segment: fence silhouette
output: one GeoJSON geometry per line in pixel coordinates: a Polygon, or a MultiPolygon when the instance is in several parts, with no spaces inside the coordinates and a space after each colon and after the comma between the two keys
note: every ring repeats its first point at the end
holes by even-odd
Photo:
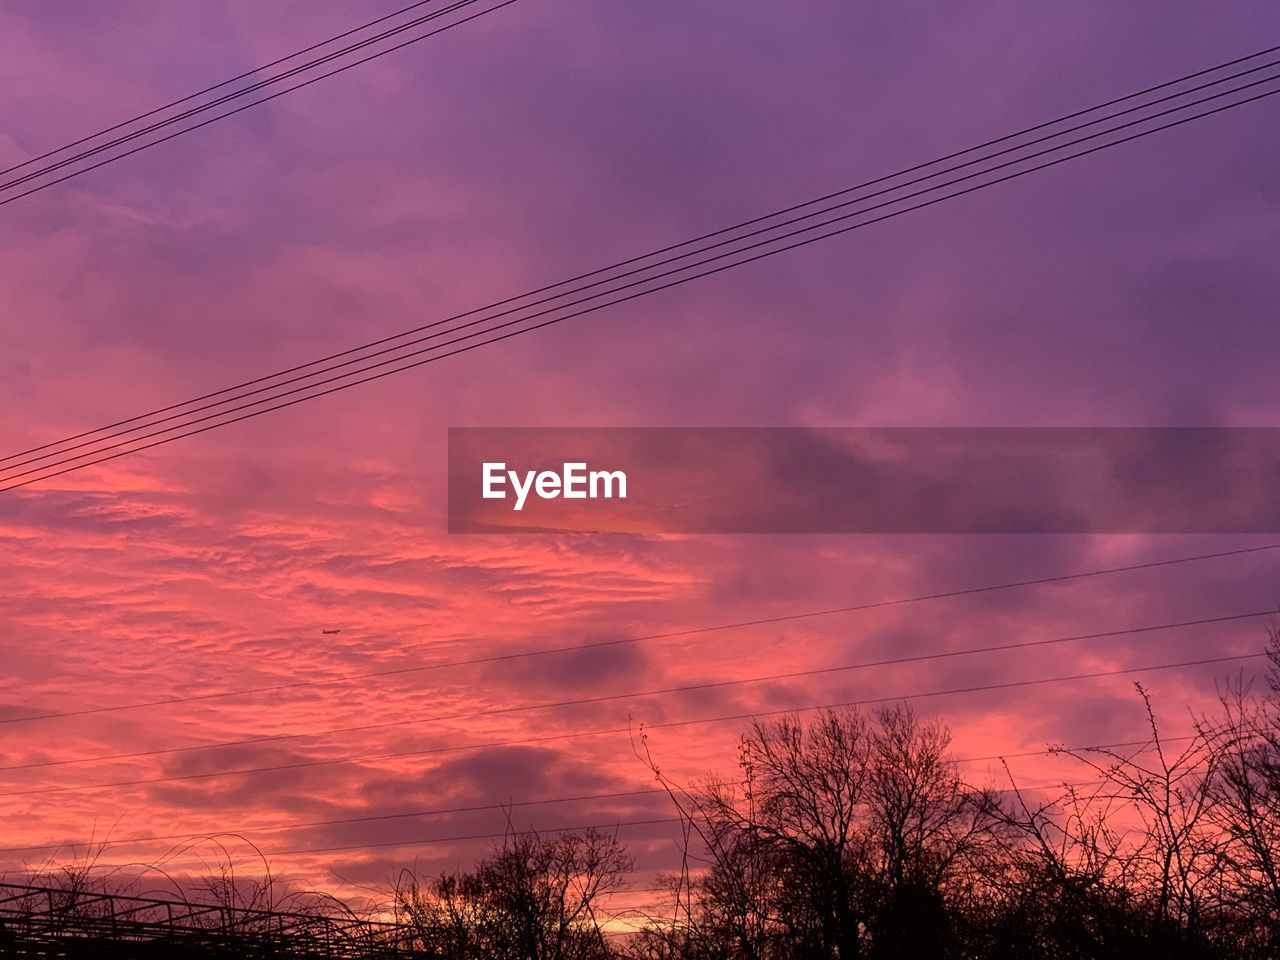
{"type": "Polygon", "coordinates": [[[250,958],[254,960],[283,960],[321,958],[328,960],[400,960],[412,956],[407,931],[398,925],[345,916],[265,911],[234,906],[142,897],[89,890],[28,885],[0,882],[0,958],[102,958],[106,960],[140,960],[154,958],[250,958]]]}

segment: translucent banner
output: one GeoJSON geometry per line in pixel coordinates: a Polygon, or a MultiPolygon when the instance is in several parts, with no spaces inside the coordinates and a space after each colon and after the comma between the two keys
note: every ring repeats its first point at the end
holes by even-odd
{"type": "Polygon", "coordinates": [[[450,532],[820,533],[1280,533],[1280,430],[1266,428],[458,428],[449,431],[449,526],[450,532]]]}

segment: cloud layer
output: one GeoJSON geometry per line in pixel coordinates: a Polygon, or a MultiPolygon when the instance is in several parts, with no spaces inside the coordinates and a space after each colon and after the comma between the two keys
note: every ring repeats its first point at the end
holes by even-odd
{"type": "MultiPolygon", "coordinates": [[[[375,884],[409,861],[429,870],[470,862],[486,840],[358,849],[362,845],[499,832],[502,809],[281,829],[284,825],[647,789],[627,728],[644,722],[666,771],[682,780],[732,769],[738,722],[652,726],[823,703],[914,695],[953,724],[960,757],[1141,736],[1132,675],[946,696],[944,690],[1253,652],[1266,638],[1259,621],[553,708],[544,704],[1265,609],[1276,603],[1272,554],[521,659],[420,667],[658,634],[1262,543],[1214,537],[463,537],[444,532],[447,426],[795,425],[1274,426],[1277,285],[1274,105],[1262,104],[581,321],[0,498],[0,721],[53,712],[79,715],[0,725],[0,778],[5,848],[93,838],[207,833],[245,837],[307,883],[375,884]],[[187,747],[402,721],[402,726],[190,751],[187,747]],[[184,703],[93,714],[82,710],[174,698],[184,703]],[[203,695],[262,686],[271,692],[202,700],[203,695]],[[184,751],[82,763],[61,761],[166,750],[184,751]]],[[[524,2],[488,19],[10,206],[0,216],[0,437],[5,454],[387,334],[898,168],[1251,50],[1280,24],[1271,4],[1240,4],[1231,17],[1168,4],[1079,4],[1051,11],[994,3],[940,12],[937,4],[524,2]]],[[[0,80],[12,94],[0,134],[0,161],[7,164],[386,11],[370,2],[164,4],[135,0],[105,14],[10,2],[0,14],[0,80]]],[[[664,818],[662,798],[639,796],[510,809],[513,823],[540,827],[664,818]]],[[[1171,731],[1186,726],[1228,664],[1148,676],[1171,731]]],[[[645,877],[673,861],[669,827],[628,829],[645,877]]],[[[1032,784],[1080,776],[1062,759],[1022,758],[1015,768],[1032,784]]],[[[176,844],[171,838],[108,849],[106,862],[153,859],[176,844]]],[[[200,842],[174,855],[183,870],[220,849],[200,842]]],[[[50,851],[0,853],[11,872],[50,851]]]]}

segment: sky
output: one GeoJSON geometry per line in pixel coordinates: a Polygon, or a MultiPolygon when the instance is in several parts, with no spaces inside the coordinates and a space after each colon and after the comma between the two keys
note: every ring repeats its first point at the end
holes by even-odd
{"type": "MultiPolygon", "coordinates": [[[[263,850],[279,874],[351,896],[379,886],[408,864],[428,873],[472,863],[488,841],[368,846],[502,831],[502,809],[283,829],[293,824],[649,789],[653,778],[634,753],[640,724],[665,773],[683,783],[733,772],[741,720],[665,727],[661,723],[902,696],[951,725],[960,759],[1143,737],[1140,678],[1171,736],[1185,732],[1228,672],[1260,669],[1256,660],[961,694],[939,691],[1256,652],[1266,641],[1266,618],[647,697],[644,691],[1276,609],[1276,554],[1267,553],[698,634],[704,627],[1266,544],[1266,536],[450,536],[444,519],[447,428],[468,426],[1275,426],[1280,405],[1278,106],[1269,100],[749,267],[105,466],[0,495],[0,872],[85,857],[85,846],[15,850],[66,841],[188,834],[219,839],[122,843],[100,851],[104,865],[167,860],[174,874],[263,850]],[[457,666],[444,664],[582,644],[583,650],[457,666]],[[277,736],[291,739],[197,750],[184,748],[277,736]],[[192,701],[193,697],[261,687],[267,692],[192,701]],[[184,703],[84,713],[175,697],[184,703]]],[[[494,15],[0,209],[0,446],[6,454],[364,342],[906,166],[1265,46],[1280,33],[1280,11],[1271,3],[890,4],[521,0],[494,15]]],[[[0,7],[0,167],[9,165],[387,12],[387,3],[118,0],[108,7],[11,0],[0,7]]],[[[670,817],[660,796],[512,807],[521,829],[670,817]]],[[[620,828],[637,861],[636,888],[677,861],[669,824],[620,828]]],[[[1011,759],[1019,783],[1048,785],[1084,775],[1060,756],[1011,759]]],[[[998,763],[967,764],[973,782],[1008,786],[998,763]]]]}

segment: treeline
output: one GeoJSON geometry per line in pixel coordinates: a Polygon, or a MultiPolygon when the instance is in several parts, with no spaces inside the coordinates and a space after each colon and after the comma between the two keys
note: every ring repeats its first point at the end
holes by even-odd
{"type": "Polygon", "coordinates": [[[735,776],[683,787],[666,779],[643,739],[637,752],[666,790],[684,828],[681,868],[663,879],[667,907],[629,919],[639,930],[625,937],[601,910],[628,879],[632,862],[614,837],[598,833],[544,837],[513,835],[473,871],[450,873],[426,882],[405,874],[394,893],[400,920],[413,930],[415,947],[440,960],[593,960],[621,956],[642,960],[986,960],[1182,960],[1280,958],[1280,639],[1273,630],[1271,682],[1256,690],[1243,681],[1223,682],[1217,709],[1194,719],[1191,734],[1164,737],[1145,689],[1136,687],[1147,716],[1147,739],[1125,748],[1064,751],[1081,761],[1086,780],[1054,793],[1022,787],[1008,770],[1001,784],[972,785],[952,755],[948,728],[902,704],[867,714],[847,709],[752,724],[741,738],[735,776]]]}
{"type": "MultiPolygon", "coordinates": [[[[1082,781],[1053,792],[1021,785],[1007,769],[998,783],[973,784],[953,755],[947,727],[900,704],[868,714],[851,709],[754,723],[742,734],[734,776],[681,786],[666,777],[642,735],[636,753],[665,790],[682,829],[679,868],[661,878],[658,909],[611,914],[612,895],[639,885],[633,859],[613,832],[539,834],[512,830],[475,866],[425,878],[408,869],[391,883],[384,903],[371,911],[223,876],[192,899],[222,905],[208,914],[219,956],[403,957],[436,960],[957,960],[1273,960],[1280,957],[1280,636],[1272,631],[1269,683],[1223,682],[1217,708],[1193,719],[1191,732],[1165,737],[1145,689],[1137,688],[1149,724],[1144,739],[1124,748],[1063,751],[1081,761],[1082,781]],[[291,913],[288,930],[267,914],[284,907],[291,913]]],[[[24,948],[22,927],[0,907],[0,956],[89,955],[24,948]]],[[[81,875],[67,876],[81,885],[65,913],[92,916],[104,907],[81,875]]],[[[156,956],[139,949],[102,956],[156,956]]]]}
{"type": "Polygon", "coordinates": [[[967,783],[948,753],[950,735],[944,726],[899,705],[866,716],[852,711],[828,712],[807,725],[794,718],[753,725],[741,742],[741,779],[670,792],[691,831],[687,869],[667,881],[678,909],[650,924],[628,948],[632,956],[663,960],[782,960],[786,958],[1038,958],[1062,960],[1280,957],[1280,892],[1273,867],[1280,854],[1280,771],[1274,722],[1263,726],[1257,705],[1230,693],[1222,717],[1175,744],[1162,740],[1153,719],[1146,748],[1079,752],[1094,778],[1046,801],[1042,790],[979,788],[967,783]]]}

